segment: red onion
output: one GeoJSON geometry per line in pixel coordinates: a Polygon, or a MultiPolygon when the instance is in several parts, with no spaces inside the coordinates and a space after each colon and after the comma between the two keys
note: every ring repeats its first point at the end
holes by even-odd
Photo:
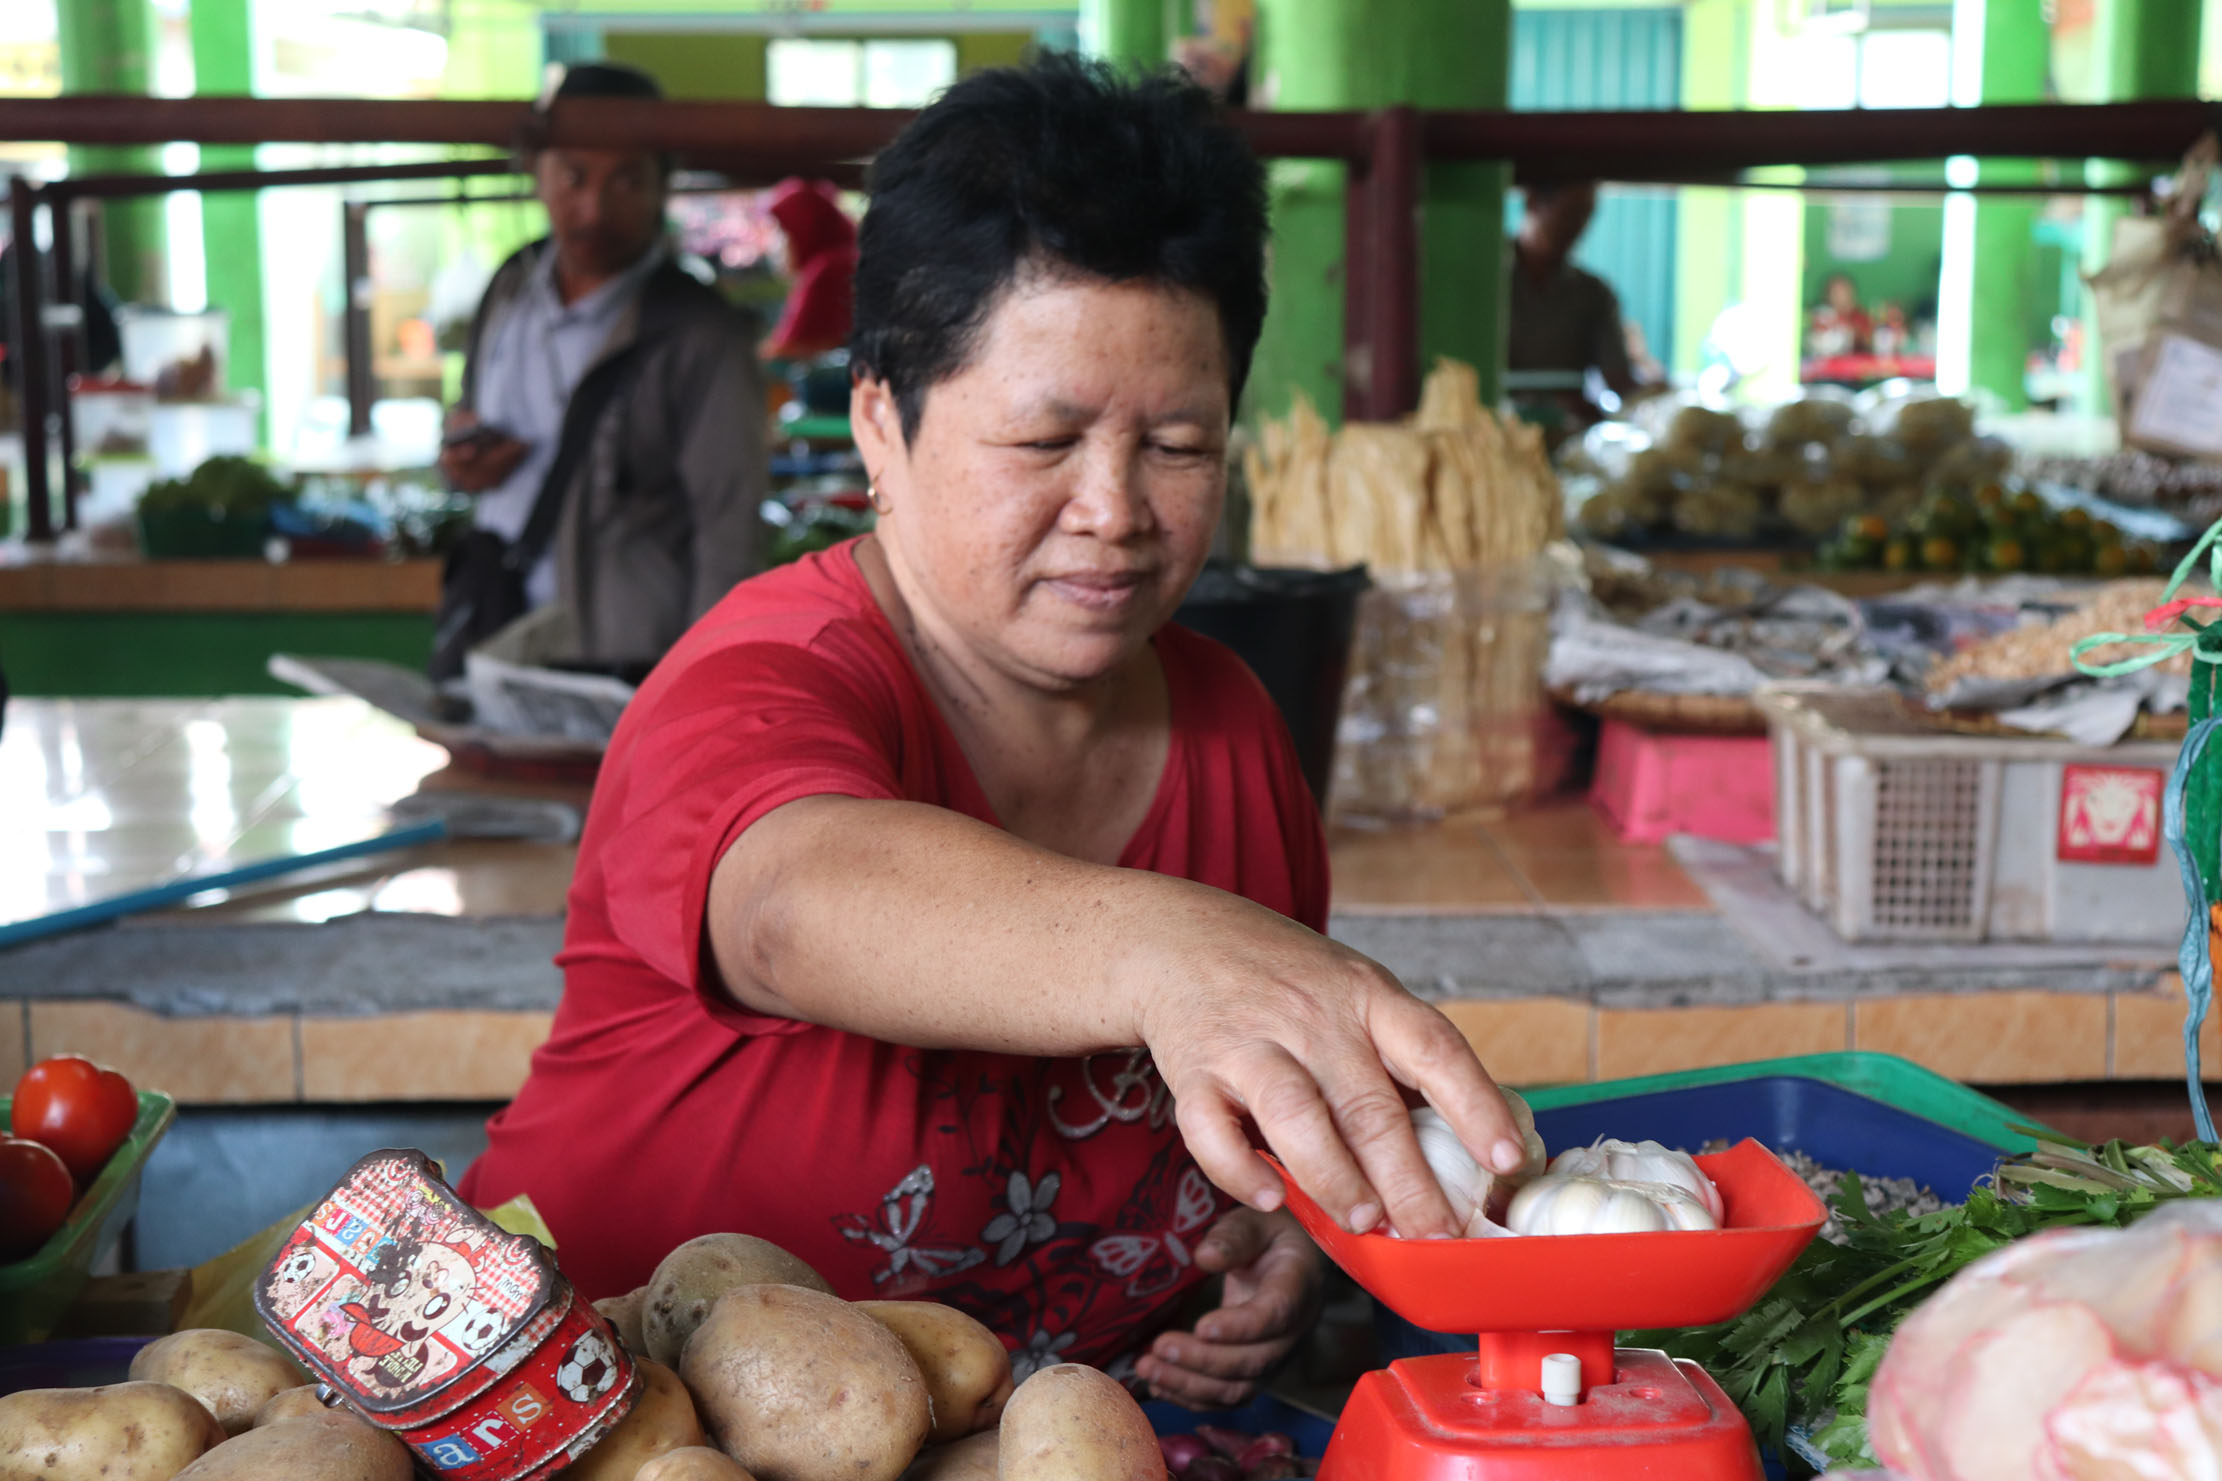
{"type": "Polygon", "coordinates": [[[1252,1442],[1252,1437],[1244,1433],[1213,1425],[1198,1425],[1194,1433],[1208,1444],[1217,1454],[1232,1459],[1237,1458],[1252,1442]]]}
{"type": "Polygon", "coordinates": [[[1244,1481],[1242,1470],[1233,1460],[1223,1455],[1207,1454],[1195,1460],[1184,1474],[1184,1481],[1244,1481]]]}
{"type": "Polygon", "coordinates": [[[1179,1481],[1186,1481],[1192,1466],[1197,1460],[1212,1454],[1209,1446],[1194,1434],[1159,1436],[1161,1453],[1171,1476],[1179,1481]]]}
{"type": "Polygon", "coordinates": [[[1296,1454],[1294,1442],[1288,1435],[1278,1432],[1266,1432],[1249,1441],[1235,1457],[1246,1473],[1270,1457],[1292,1457],[1296,1454]]]}

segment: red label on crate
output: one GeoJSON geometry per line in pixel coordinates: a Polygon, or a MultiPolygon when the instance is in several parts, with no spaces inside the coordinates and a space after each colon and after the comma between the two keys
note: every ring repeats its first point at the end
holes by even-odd
{"type": "Polygon", "coordinates": [[[2063,767],[2056,857],[2062,862],[2149,865],[2157,860],[2161,839],[2161,815],[2165,773],[2156,769],[2071,764],[2063,767]]]}

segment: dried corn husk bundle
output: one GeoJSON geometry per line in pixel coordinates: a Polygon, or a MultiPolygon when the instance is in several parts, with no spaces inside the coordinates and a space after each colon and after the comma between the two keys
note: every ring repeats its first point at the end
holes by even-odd
{"type": "Polygon", "coordinates": [[[1418,412],[1400,423],[1351,423],[1334,434],[1300,393],[1286,422],[1267,422],[1244,460],[1252,507],[1251,552],[1259,563],[1332,569],[1365,563],[1378,580],[1533,560],[1562,530],[1562,499],[1538,429],[1498,416],[1480,402],[1475,370],[1447,359],[1426,379],[1418,412]]]}
{"type": "Polygon", "coordinates": [[[1560,747],[1540,677],[1548,646],[1549,583],[1538,568],[1543,548],[1562,533],[1562,500],[1538,430],[1492,413],[1479,399],[1478,375],[1468,366],[1444,360],[1427,379],[1416,414],[1397,424],[1350,424],[1334,433],[1301,397],[1287,421],[1266,423],[1245,462],[1252,506],[1251,553],[1257,563],[1329,569],[1365,564],[1376,584],[1361,602],[1332,793],[1338,815],[1358,819],[1424,819],[1521,800],[1556,784],[1560,747]]]}

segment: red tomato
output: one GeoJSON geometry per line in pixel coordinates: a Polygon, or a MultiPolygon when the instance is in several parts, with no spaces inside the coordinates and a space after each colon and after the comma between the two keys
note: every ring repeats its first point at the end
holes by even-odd
{"type": "Polygon", "coordinates": [[[61,1056],[44,1060],[30,1068],[15,1085],[9,1123],[15,1136],[39,1142],[54,1150],[79,1184],[89,1183],[129,1135],[139,1113],[136,1093],[125,1076],[79,1056],[61,1056]]]}
{"type": "Polygon", "coordinates": [[[37,1142],[0,1135],[0,1261],[16,1261],[36,1252],[64,1223],[75,1197],[75,1188],[69,1171],[57,1153],[37,1142]]]}

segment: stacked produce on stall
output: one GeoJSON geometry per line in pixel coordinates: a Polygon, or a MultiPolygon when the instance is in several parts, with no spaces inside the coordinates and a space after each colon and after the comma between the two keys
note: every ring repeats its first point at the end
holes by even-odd
{"type": "Polygon", "coordinates": [[[1474,370],[1445,360],[1427,377],[1418,412],[1398,424],[1353,423],[1334,431],[1301,398],[1285,421],[1268,421],[1247,460],[1253,562],[1327,570],[1364,565],[1376,587],[1361,604],[1333,789],[1338,812],[1362,818],[1424,818],[1515,801],[1550,789],[1562,760],[1538,678],[1548,641],[1548,580],[1538,557],[1562,532],[1561,497],[1538,430],[1498,416],[1481,403],[1474,370]]]}
{"type": "Polygon", "coordinates": [[[2158,567],[2159,553],[2150,543],[2126,538],[2118,526],[2079,507],[2057,508],[2028,488],[2013,493],[1994,481],[1970,489],[1959,484],[1937,488],[1897,519],[1880,512],[1860,512],[1848,517],[1818,555],[1822,565],[1837,569],[1879,569],[1896,572],[2023,572],[2110,577],[2150,573],[2158,567]]]}
{"type": "Polygon", "coordinates": [[[1593,537],[1638,544],[1661,539],[1736,545],[1814,543],[1855,515],[1872,514],[1890,520],[1911,512],[1929,489],[1976,486],[2001,476],[2011,464],[2012,453],[2000,440],[1975,435],[1973,411],[1962,401],[1934,396],[1860,398],[1817,395],[1763,411],[1665,403],[1637,425],[1603,423],[1562,456],[1562,468],[1579,495],[1579,528],[1593,537]]]}

